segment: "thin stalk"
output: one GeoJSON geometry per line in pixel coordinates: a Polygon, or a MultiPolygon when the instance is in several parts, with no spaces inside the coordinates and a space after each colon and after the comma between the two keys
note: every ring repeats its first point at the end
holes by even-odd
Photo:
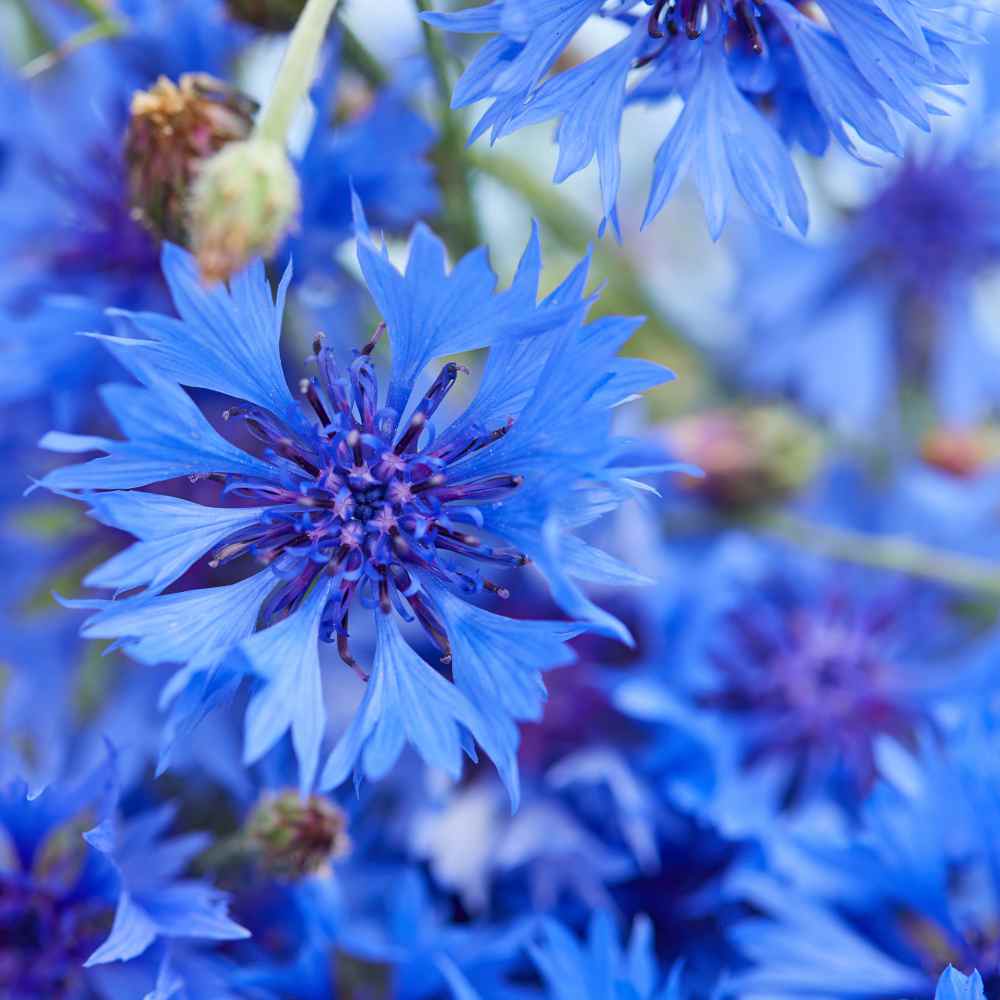
{"type": "MultiPolygon", "coordinates": [[[[440,136],[436,159],[439,177],[444,196],[443,226],[450,249],[459,257],[482,243],[480,227],[471,185],[470,164],[465,144],[466,131],[463,119],[451,106],[452,86],[448,65],[449,56],[440,34],[421,19],[421,26],[426,50],[431,66],[438,99],[440,136]]],[[[429,0],[414,0],[420,14],[432,10],[429,0]]]]}
{"type": "Polygon", "coordinates": [[[253,134],[258,138],[277,143],[284,147],[292,121],[302,99],[307,93],[315,77],[318,55],[339,0],[308,0],[292,33],[273,88],[259,117],[253,134]]]}
{"type": "MultiPolygon", "coordinates": [[[[59,63],[81,49],[92,43],[117,37],[125,33],[127,22],[120,16],[114,13],[99,0],[77,0],[77,6],[85,13],[93,18],[93,22],[78,31],[53,48],[34,57],[22,67],[21,73],[24,78],[31,79],[51,69],[59,63]]],[[[29,26],[40,31],[40,27],[28,8],[27,13],[29,26]]]]}
{"type": "Polygon", "coordinates": [[[378,59],[349,27],[341,21],[339,28],[342,39],[342,48],[344,61],[362,77],[372,88],[377,89],[389,83],[390,75],[378,59]]]}
{"type": "Polygon", "coordinates": [[[22,67],[21,74],[26,79],[31,79],[51,69],[59,63],[81,49],[92,43],[116,37],[124,33],[124,26],[118,21],[104,21],[90,25],[74,34],[53,49],[33,58],[22,67]]]}
{"type": "Polygon", "coordinates": [[[886,535],[879,536],[816,523],[790,514],[774,513],[765,515],[752,525],[759,531],[827,557],[887,571],[895,571],[919,578],[977,592],[993,597],[1000,597],[1000,564],[929,546],[904,536],[886,535]]]}

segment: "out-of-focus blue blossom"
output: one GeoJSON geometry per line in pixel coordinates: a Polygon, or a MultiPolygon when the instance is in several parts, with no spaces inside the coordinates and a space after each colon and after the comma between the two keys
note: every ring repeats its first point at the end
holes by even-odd
{"type": "Polygon", "coordinates": [[[717,773],[705,792],[713,819],[728,830],[767,829],[778,813],[830,801],[853,813],[879,776],[878,747],[887,738],[913,748],[922,733],[934,729],[938,707],[975,691],[973,643],[959,644],[963,631],[949,614],[947,593],[901,578],[848,569],[735,533],[704,551],[699,559],[698,587],[683,586],[676,600],[663,606],[661,624],[670,656],[651,662],[645,671],[623,679],[617,693],[618,705],[638,718],[687,731],[703,743],[717,773]]]}
{"type": "Polygon", "coordinates": [[[909,155],[870,202],[843,221],[838,232],[826,244],[806,245],[778,235],[768,238],[766,254],[757,246],[749,257],[739,300],[749,322],[747,370],[759,386],[787,391],[840,428],[855,433],[888,416],[898,404],[901,391],[927,388],[944,422],[964,425],[986,416],[1000,396],[997,374],[1000,352],[988,320],[977,305],[977,289],[1000,265],[1000,187],[996,164],[969,144],[952,151],[940,148],[909,155]],[[767,270],[788,276],[779,286],[763,282],[759,268],[766,259],[767,270]],[[845,381],[853,387],[848,395],[840,390],[845,381]]]}
{"type": "Polygon", "coordinates": [[[0,828],[5,836],[5,852],[0,863],[0,987],[11,1000],[74,998],[83,994],[84,985],[104,998],[121,997],[114,984],[120,981],[117,971],[108,971],[106,963],[122,962],[131,964],[125,975],[151,988],[164,962],[209,966],[211,961],[190,956],[188,942],[198,940],[231,940],[246,936],[246,931],[227,917],[225,898],[205,883],[180,877],[192,858],[206,846],[206,839],[196,835],[163,839],[175,815],[168,806],[122,820],[118,814],[118,791],[113,758],[76,787],[51,786],[33,798],[24,783],[10,782],[0,794],[0,828]]]}
{"type": "Polygon", "coordinates": [[[855,139],[898,156],[901,152],[900,120],[927,131],[936,109],[928,99],[943,85],[967,82],[958,53],[975,39],[961,3],[932,0],[818,0],[814,10],[783,0],[557,0],[495,0],[485,6],[456,13],[424,15],[432,24],[453,32],[497,34],[478,53],[455,88],[454,105],[461,106],[488,98],[492,102],[473,132],[474,138],[490,129],[493,140],[527,124],[557,117],[560,154],[555,179],[559,182],[598,158],[605,216],[614,220],[621,170],[618,142],[622,115],[627,105],[681,98],[684,108],[657,154],[645,221],[657,214],[688,172],[700,190],[713,238],[721,233],[733,195],[739,195],[755,214],[779,226],[788,218],[803,232],[808,223],[807,201],[788,151],[798,144],[813,155],[823,155],[832,135],[853,154],[855,139]],[[624,37],[615,45],[576,66],[552,72],[578,32],[591,17],[613,18],[623,23],[624,37]]]}
{"type": "Polygon", "coordinates": [[[950,746],[943,748],[927,743],[917,759],[896,753],[885,758],[891,777],[876,788],[865,808],[862,831],[849,839],[813,834],[791,842],[770,874],[745,872],[737,881],[738,888],[762,915],[735,927],[733,938],[753,965],[733,982],[743,997],[825,995],[835,982],[837,995],[866,998],[934,996],[934,984],[947,965],[981,971],[987,994],[995,994],[1000,975],[996,931],[1000,909],[997,856],[1000,776],[996,763],[997,731],[991,722],[964,717],[950,746]]]}
{"type": "Polygon", "coordinates": [[[471,253],[446,274],[443,246],[422,226],[415,231],[406,275],[398,273],[358,217],[359,264],[387,325],[393,355],[388,390],[380,395],[372,355],[378,335],[344,368],[320,338],[315,345],[318,375],[301,383],[307,410],[289,393],[277,350],[288,273],[274,302],[259,262],[224,288],[204,289],[189,255],[167,246],[163,264],[182,320],[146,313],[122,317],[141,337],[111,337],[106,344],[145,384],[108,386],[102,394],[127,440],[51,433],[43,444],[59,452],[105,451],[106,457],[51,472],[43,482],[56,491],[81,491],[99,521],[137,534],[139,541],[88,576],[89,583],[133,594],[100,606],[83,631],[88,636],[129,640],[129,652],[142,662],[183,664],[164,694],[178,716],[193,722],[250,673],[258,682],[247,715],[246,759],[257,760],[290,730],[306,789],[314,783],[325,726],[317,639],[334,640],[345,663],[360,670],[348,646],[350,608],[356,602],[373,610],[377,637],[374,666],[359,711],[326,764],[322,783],[336,786],[354,770],[382,777],[410,741],[427,760],[457,775],[465,731],[472,733],[496,761],[516,801],[516,719],[538,718],[545,695],[540,671],[570,659],[564,642],[585,625],[508,619],[466,601],[470,595],[508,592],[481,572],[535,563],[563,609],[589,626],[629,640],[624,626],[589,600],[573,579],[641,580],[614,559],[567,533],[617,505],[633,491],[635,470],[621,464],[626,443],[610,435],[610,407],[669,376],[659,365],[614,356],[636,327],[634,320],[606,319],[584,327],[586,260],[547,299],[536,305],[540,258],[537,236],[532,238],[510,290],[499,294],[483,253],[471,253]],[[432,357],[484,345],[493,350],[470,408],[434,435],[430,421],[463,370],[449,362],[420,398],[413,389],[432,357]],[[213,390],[244,401],[226,411],[266,447],[259,458],[221,438],[177,383],[213,390]],[[213,567],[249,554],[266,566],[237,584],[162,594],[209,551],[213,567]],[[249,505],[215,508],[133,489],[184,475],[216,478],[223,496],[241,496],[249,505]],[[454,685],[412,650],[392,612],[420,624],[453,674],[454,685]],[[468,533],[481,528],[500,545],[468,533]]]}
{"type": "MultiPolygon", "coordinates": [[[[929,395],[942,422],[965,426],[987,416],[1000,398],[1000,350],[990,320],[990,287],[1000,267],[1000,186],[997,151],[998,105],[986,87],[955,128],[912,150],[871,188],[866,200],[846,211],[823,240],[811,245],[775,233],[747,241],[743,255],[744,271],[736,298],[748,329],[740,364],[757,387],[787,392],[841,429],[857,433],[892,414],[904,398],[917,392],[929,395]],[[764,272],[786,276],[781,283],[767,280],[764,272]]],[[[994,64],[1000,54],[1000,38],[982,50],[982,65],[994,64]]]]}

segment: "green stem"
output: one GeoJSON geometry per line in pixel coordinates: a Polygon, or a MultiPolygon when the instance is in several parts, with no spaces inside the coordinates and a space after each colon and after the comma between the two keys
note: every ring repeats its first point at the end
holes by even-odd
{"type": "Polygon", "coordinates": [[[378,59],[367,47],[357,35],[342,21],[339,26],[341,34],[344,60],[352,68],[359,73],[372,88],[377,89],[383,86],[389,82],[390,76],[378,59]]]}
{"type": "Polygon", "coordinates": [[[541,224],[570,252],[581,255],[592,244],[596,270],[609,279],[609,288],[602,301],[605,310],[630,312],[639,311],[647,317],[647,322],[629,344],[629,353],[662,357],[679,375],[679,382],[662,395],[664,415],[689,409],[696,397],[716,392],[709,367],[689,341],[685,339],[649,293],[631,258],[621,247],[609,240],[595,241],[596,233],[591,220],[549,182],[540,179],[519,161],[492,150],[485,154],[472,150],[468,155],[473,166],[525,200],[541,224]]]}
{"type": "Polygon", "coordinates": [[[124,33],[125,27],[122,22],[114,20],[103,20],[90,25],[69,37],[55,48],[32,59],[22,67],[21,73],[24,78],[31,79],[50,69],[79,50],[94,42],[116,37],[124,33]]]}
{"type": "Polygon", "coordinates": [[[878,536],[816,523],[790,514],[774,513],[765,515],[752,525],[758,530],[826,557],[884,570],[895,571],[923,579],[975,591],[994,597],[1000,597],[1000,564],[925,545],[908,537],[888,535],[878,536]]]}
{"type": "MultiPolygon", "coordinates": [[[[440,134],[436,160],[445,202],[442,223],[452,253],[460,256],[480,245],[482,240],[470,177],[470,162],[465,145],[466,131],[462,117],[451,107],[452,87],[448,66],[449,56],[440,34],[421,19],[421,27],[428,57],[431,65],[438,97],[440,134]]],[[[432,10],[429,0],[414,0],[420,14],[432,10]]]]}
{"type": "Polygon", "coordinates": [[[318,55],[339,0],[308,0],[292,33],[273,88],[256,124],[254,135],[258,138],[284,145],[293,119],[302,99],[307,93],[315,77],[318,55]]]}

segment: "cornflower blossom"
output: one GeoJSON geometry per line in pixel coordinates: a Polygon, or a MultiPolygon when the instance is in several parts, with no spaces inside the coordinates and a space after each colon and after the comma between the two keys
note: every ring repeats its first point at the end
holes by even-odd
{"type": "Polygon", "coordinates": [[[113,756],[78,785],[54,785],[32,797],[24,783],[15,781],[0,789],[0,829],[9,848],[0,859],[0,992],[11,1000],[71,1000],[85,994],[109,998],[142,995],[137,983],[151,989],[155,980],[184,982],[183,968],[200,982],[212,978],[212,959],[191,950],[190,940],[236,940],[249,934],[228,917],[226,897],[204,882],[180,877],[192,858],[206,846],[209,838],[199,835],[165,838],[176,811],[168,805],[122,820],[118,814],[118,787],[113,756]]]}
{"type": "Polygon", "coordinates": [[[629,641],[628,629],[586,597],[575,579],[635,583],[645,579],[572,534],[632,494],[638,470],[623,464],[629,442],[611,435],[611,407],[671,376],[655,363],[614,356],[640,321],[613,317],[582,325],[590,300],[582,298],[589,263],[585,259],[549,297],[536,304],[541,249],[534,233],[510,289],[499,294],[483,251],[470,253],[446,273],[444,245],[423,226],[415,229],[404,274],[372,239],[357,202],[358,260],[385,324],[348,365],[320,335],[314,345],[315,374],[301,383],[302,406],[288,390],[277,349],[289,270],[273,298],[259,261],[225,287],[203,288],[189,254],[167,245],[163,269],[182,319],[150,314],[120,314],[136,335],[106,338],[107,346],[144,384],[105,386],[102,395],[126,440],[49,433],[42,444],[61,452],[103,451],[106,456],[50,472],[43,485],[88,501],[96,519],[135,534],[139,541],[92,572],[85,581],[129,596],[101,603],[82,629],[85,636],[123,640],[130,655],[142,662],[182,665],[164,691],[171,742],[250,674],[257,680],[246,716],[245,759],[258,760],[290,730],[304,790],[315,783],[325,726],[318,641],[334,642],[342,660],[367,679],[362,704],[323,768],[322,786],[337,786],[354,770],[380,778],[410,741],[427,761],[457,776],[468,731],[497,763],[513,801],[517,801],[517,719],[538,719],[546,695],[540,671],[572,659],[566,640],[590,627],[629,641]],[[470,599],[509,596],[492,575],[530,563],[537,567],[571,621],[518,621],[497,614],[470,599]],[[432,358],[484,346],[492,348],[477,394],[452,422],[432,419],[465,370],[449,361],[421,395],[415,385],[432,358]],[[264,446],[260,456],[250,454],[217,433],[180,385],[212,390],[240,400],[224,413],[264,446]],[[138,489],[181,476],[208,477],[235,506],[210,507],[138,489]],[[261,567],[235,584],[163,593],[205,557],[212,568],[235,562],[261,567]],[[362,607],[372,613],[377,642],[369,675],[349,646],[352,625],[362,607]],[[421,659],[404,637],[399,621],[418,624],[437,650],[440,670],[421,659]],[[373,352],[384,328],[392,350],[388,387],[380,392],[373,352]]]}
{"type": "Polygon", "coordinates": [[[882,750],[890,772],[865,805],[862,827],[848,838],[812,830],[789,843],[771,872],[742,872],[732,886],[750,902],[757,915],[733,927],[734,942],[752,964],[733,978],[734,992],[741,997],[822,995],[835,979],[838,995],[874,1000],[891,997],[929,998],[935,995],[934,985],[945,972],[937,997],[971,997],[996,996],[1000,985],[997,926],[1000,912],[1000,882],[997,875],[998,780],[995,720],[978,717],[975,710],[965,715],[946,746],[927,744],[913,757],[888,744],[882,750]],[[970,975],[969,981],[948,971],[950,965],[970,975]]]}
{"type": "Polygon", "coordinates": [[[996,153],[987,139],[996,135],[996,118],[973,122],[959,143],[942,143],[908,156],[866,202],[844,216],[827,239],[812,246],[777,235],[761,255],[759,242],[745,258],[746,266],[738,296],[747,319],[746,338],[738,363],[757,389],[784,391],[843,431],[856,433],[898,412],[905,396],[915,390],[928,393],[944,426],[966,426],[988,415],[1000,399],[1000,353],[988,314],[989,290],[1000,270],[1000,197],[996,153]],[[790,278],[777,293],[773,284],[761,287],[761,259],[772,273],[775,267],[790,278]],[[848,402],[834,383],[846,379],[854,386],[848,402]]]}
{"type": "Polygon", "coordinates": [[[936,0],[816,0],[810,3],[768,0],[495,0],[485,6],[455,13],[425,14],[433,25],[453,32],[497,34],[477,54],[456,86],[452,103],[459,107],[487,99],[492,102],[472,132],[473,139],[489,130],[493,141],[524,126],[555,118],[559,157],[554,180],[561,181],[598,159],[604,217],[615,222],[621,172],[619,141],[623,112],[631,104],[653,104],[680,97],[684,107],[656,155],[645,223],[658,214],[686,174],[691,174],[701,194],[711,236],[720,236],[734,194],[738,194],[754,213],[777,226],[789,220],[803,233],[808,225],[808,203],[789,152],[798,145],[816,157],[825,154],[832,134],[850,153],[861,156],[855,141],[898,156],[903,152],[900,121],[928,132],[931,116],[939,110],[927,97],[944,86],[968,82],[960,60],[961,49],[977,40],[962,3],[936,0]],[[622,23],[625,35],[617,44],[567,69],[559,68],[579,30],[596,16],[622,23]]]}

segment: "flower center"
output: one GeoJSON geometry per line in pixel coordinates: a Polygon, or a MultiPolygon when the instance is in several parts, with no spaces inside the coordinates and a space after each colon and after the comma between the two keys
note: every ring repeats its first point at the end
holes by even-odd
{"type": "Polygon", "coordinates": [[[258,523],[226,539],[213,553],[210,565],[216,567],[248,553],[271,568],[281,583],[264,604],[265,625],[288,615],[324,573],[334,578],[335,587],[324,614],[324,638],[336,639],[343,660],[356,669],[346,643],[349,605],[357,595],[364,605],[417,620],[449,661],[445,630],[423,592],[421,574],[470,595],[487,589],[504,599],[509,592],[481,575],[476,563],[515,568],[528,562],[523,552],[492,544],[466,529],[483,526],[482,507],[504,502],[522,483],[522,476],[503,474],[472,478],[462,475],[462,460],[493,445],[509,431],[512,421],[494,431],[472,426],[434,436],[430,420],[465,369],[454,363],[446,364],[400,430],[398,413],[378,406],[378,383],[370,356],[382,327],[346,371],[339,368],[332,354],[317,337],[313,359],[320,373],[299,385],[312,419],[293,426],[252,405],[227,409],[224,418],[241,417],[251,434],[265,445],[276,474],[272,480],[229,482],[225,491],[267,507],[258,523]]]}
{"type": "Polygon", "coordinates": [[[872,264],[883,281],[887,268],[905,293],[925,298],[949,286],[955,279],[965,280],[1000,260],[1000,222],[994,206],[1000,203],[1000,190],[995,172],[962,158],[924,162],[906,161],[890,184],[864,211],[860,219],[861,236],[874,247],[872,264]]]}
{"type": "MultiPolygon", "coordinates": [[[[729,8],[719,0],[656,0],[648,17],[647,25],[649,34],[654,39],[665,39],[665,44],[683,33],[689,40],[695,40],[705,33],[711,22],[716,24],[719,18],[725,16],[731,18],[734,31],[747,42],[755,53],[760,54],[764,52],[764,43],[757,3],[753,0],[733,0],[729,8]]],[[[647,64],[664,50],[660,50],[641,61],[647,64]]]]}
{"type": "Polygon", "coordinates": [[[868,789],[877,777],[873,746],[881,733],[908,740],[916,722],[914,711],[904,700],[898,667],[890,653],[891,633],[896,623],[896,612],[890,604],[861,609],[849,608],[836,597],[816,605],[804,605],[791,595],[778,595],[774,600],[754,601],[729,613],[724,638],[709,651],[720,675],[720,684],[700,697],[701,704],[747,718],[752,734],[746,756],[747,765],[768,757],[782,756],[798,771],[825,760],[831,768],[843,766],[860,792],[868,789]]]}
{"type": "Polygon", "coordinates": [[[14,1000],[43,997],[55,1000],[76,996],[84,962],[106,936],[111,924],[111,911],[104,904],[94,901],[81,901],[38,885],[28,876],[0,872],[0,996],[14,1000]]]}

